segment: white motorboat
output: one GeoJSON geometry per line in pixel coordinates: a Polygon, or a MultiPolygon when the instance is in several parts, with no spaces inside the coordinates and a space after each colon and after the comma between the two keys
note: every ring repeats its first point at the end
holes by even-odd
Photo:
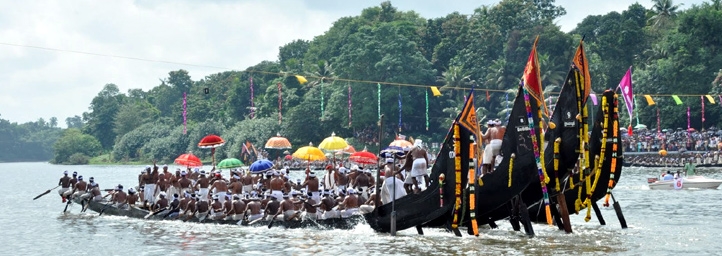
{"type": "Polygon", "coordinates": [[[685,189],[716,189],[722,184],[722,180],[712,179],[706,178],[702,176],[690,176],[666,181],[658,180],[655,178],[649,178],[648,181],[650,189],[664,190],[685,189]]]}

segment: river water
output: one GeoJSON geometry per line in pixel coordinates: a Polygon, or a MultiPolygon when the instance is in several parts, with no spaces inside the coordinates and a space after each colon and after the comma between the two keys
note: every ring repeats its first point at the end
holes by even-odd
{"type": "MultiPolygon", "coordinates": [[[[601,226],[594,215],[590,222],[584,222],[584,213],[571,216],[574,234],[566,234],[555,227],[542,224],[533,225],[537,236],[528,239],[522,232],[514,232],[508,222],[498,222],[499,229],[492,230],[485,226],[480,229],[480,237],[466,236],[459,238],[441,229],[424,229],[425,235],[417,235],[415,230],[400,231],[397,237],[375,232],[365,224],[359,224],[355,229],[325,231],[309,229],[288,230],[190,223],[142,220],[111,216],[99,216],[93,212],[80,213],[80,205],[73,205],[63,214],[64,205],[55,190],[35,201],[33,197],[56,185],[64,170],[76,171],[86,179],[93,176],[102,189],[111,188],[120,183],[127,187],[135,185],[142,166],[61,166],[44,163],[1,163],[0,168],[9,175],[0,180],[1,197],[6,206],[0,208],[0,226],[6,239],[4,255],[192,255],[204,253],[215,255],[245,254],[252,255],[337,255],[341,254],[372,255],[563,255],[581,254],[588,255],[664,255],[683,254],[702,255],[722,253],[722,243],[717,239],[722,228],[719,208],[722,197],[721,190],[693,190],[667,191],[649,190],[645,180],[662,172],[658,169],[626,168],[614,194],[622,206],[629,228],[622,230],[612,208],[600,207],[608,225],[601,226]]],[[[699,170],[700,174],[711,178],[722,179],[722,174],[717,170],[699,170]]]]}

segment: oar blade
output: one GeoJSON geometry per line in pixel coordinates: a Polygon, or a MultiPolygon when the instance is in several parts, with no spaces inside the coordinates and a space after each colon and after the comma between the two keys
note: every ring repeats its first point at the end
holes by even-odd
{"type": "Polygon", "coordinates": [[[40,194],[37,196],[32,199],[35,200],[49,193],[50,193],[51,190],[49,190],[45,191],[46,192],[40,194]]]}

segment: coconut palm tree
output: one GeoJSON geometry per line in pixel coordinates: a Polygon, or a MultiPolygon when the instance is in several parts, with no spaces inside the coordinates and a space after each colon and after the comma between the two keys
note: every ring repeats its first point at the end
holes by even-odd
{"type": "Polygon", "coordinates": [[[565,74],[562,67],[559,65],[553,65],[554,63],[548,54],[540,54],[538,58],[539,62],[539,66],[543,68],[541,74],[542,83],[545,88],[551,86],[559,85],[563,83],[565,74]]]}
{"type": "Polygon", "coordinates": [[[450,66],[446,71],[442,72],[442,76],[437,78],[437,82],[444,83],[440,89],[442,91],[446,91],[451,90],[452,97],[455,95],[452,93],[460,88],[469,88],[473,85],[475,81],[471,79],[469,74],[465,71],[462,66],[450,66]]]}
{"type": "Polygon", "coordinates": [[[491,65],[487,68],[487,72],[485,83],[486,87],[492,89],[506,89],[512,87],[519,84],[519,78],[511,73],[507,63],[506,59],[502,57],[493,61],[491,65]]]}
{"type": "Polygon", "coordinates": [[[648,21],[652,22],[652,27],[656,29],[663,28],[667,27],[672,20],[677,15],[677,11],[681,5],[681,4],[674,5],[672,0],[651,0],[654,4],[651,10],[654,14],[654,16],[650,17],[648,21]]]}

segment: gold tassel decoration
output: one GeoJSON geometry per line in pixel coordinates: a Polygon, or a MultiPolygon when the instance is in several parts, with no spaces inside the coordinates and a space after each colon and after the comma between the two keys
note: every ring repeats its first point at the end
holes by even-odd
{"type": "Polygon", "coordinates": [[[508,177],[508,187],[511,187],[512,183],[512,176],[514,161],[516,156],[515,153],[512,153],[510,159],[509,158],[508,177]]]}

